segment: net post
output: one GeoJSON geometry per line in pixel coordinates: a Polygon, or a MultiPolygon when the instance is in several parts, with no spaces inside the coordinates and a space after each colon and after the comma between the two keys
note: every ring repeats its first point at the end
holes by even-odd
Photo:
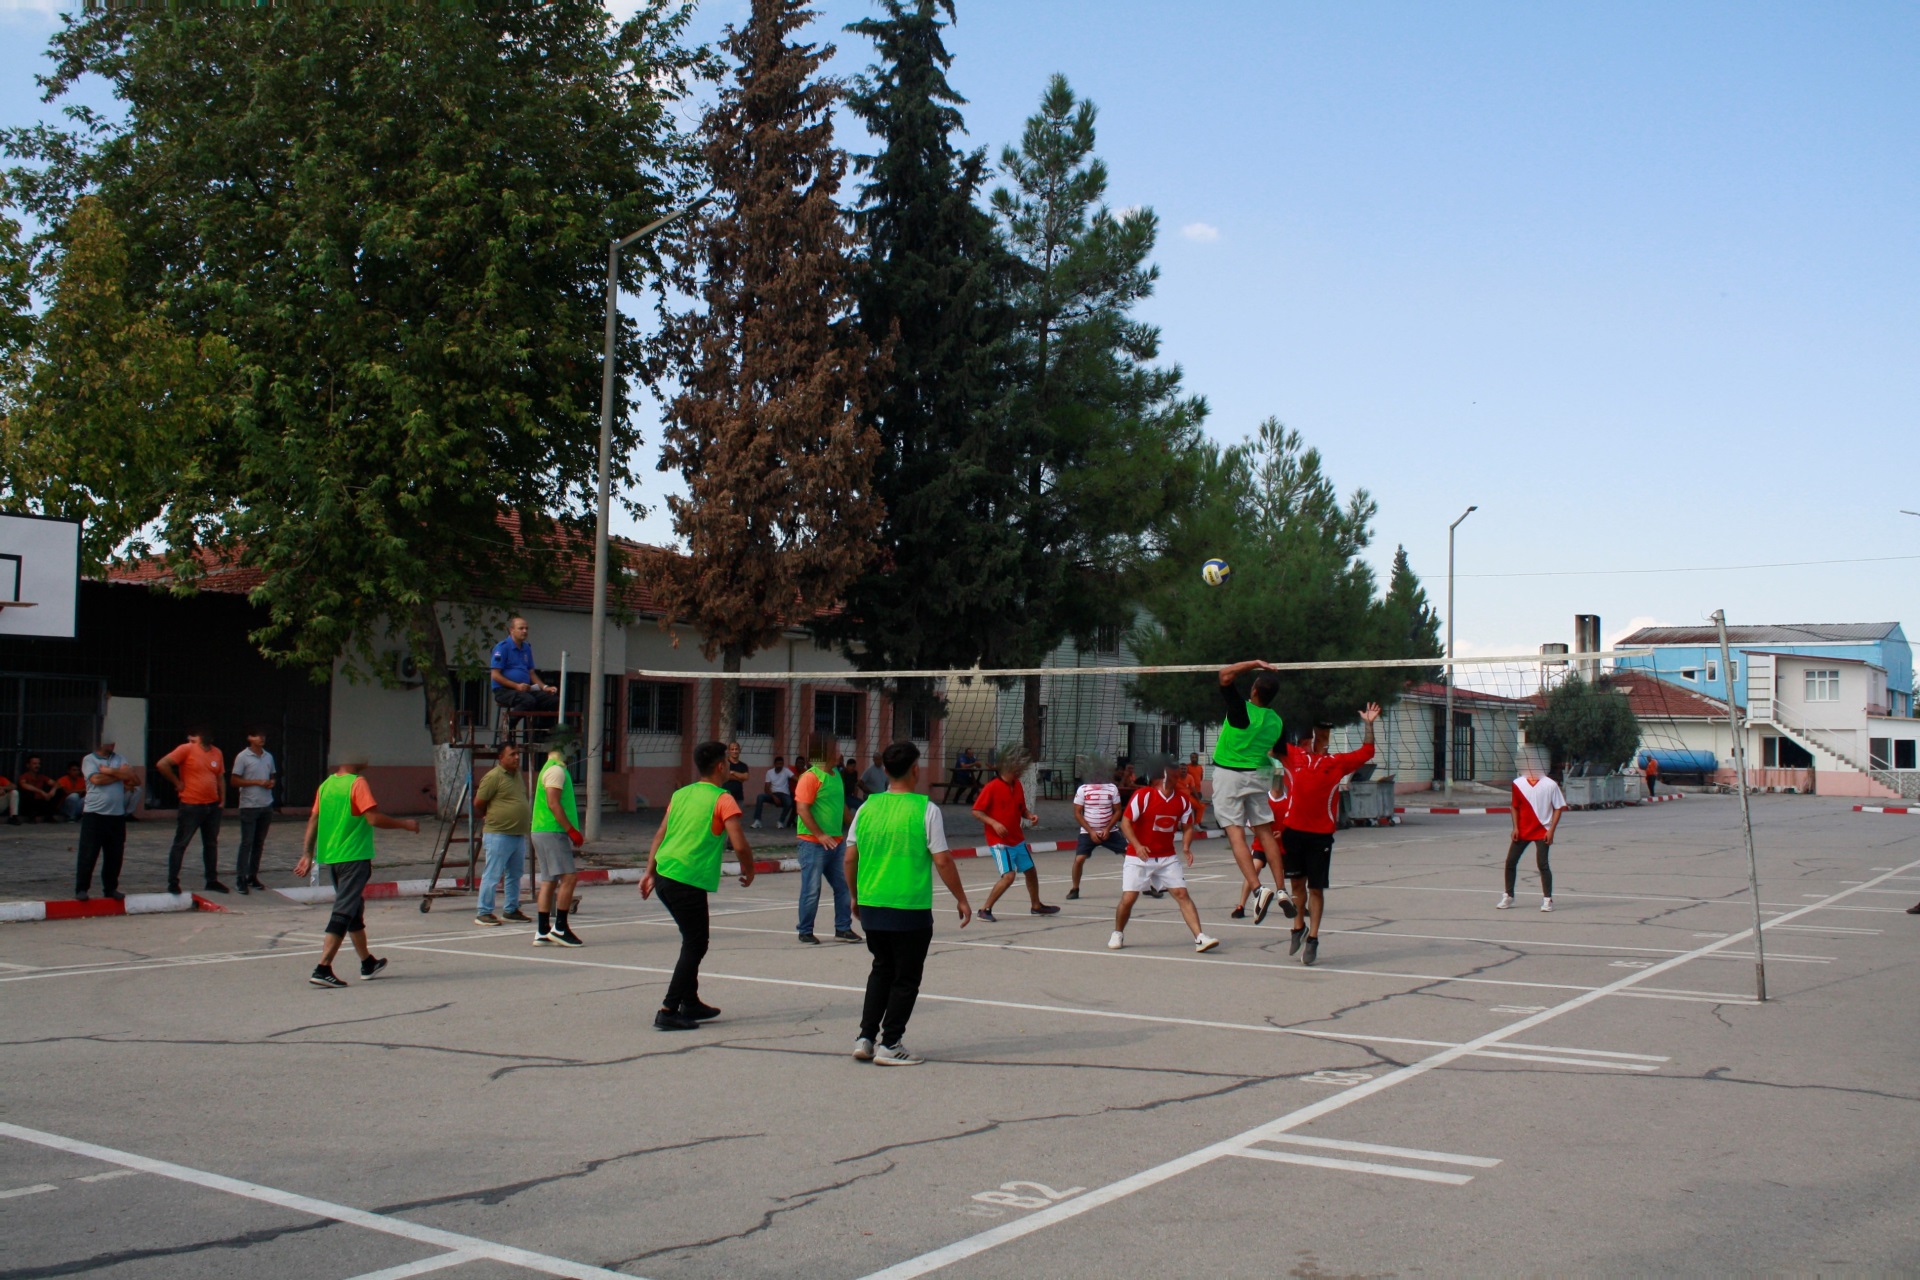
{"type": "Polygon", "coordinates": [[[1721,669],[1727,678],[1727,703],[1748,863],[1750,892],[1752,897],[1756,998],[1760,1003],[1767,1000],[1761,904],[1748,789],[1744,729],[1734,692],[1729,641],[1723,608],[1712,615],[1717,629],[1722,660],[1721,669]]]}

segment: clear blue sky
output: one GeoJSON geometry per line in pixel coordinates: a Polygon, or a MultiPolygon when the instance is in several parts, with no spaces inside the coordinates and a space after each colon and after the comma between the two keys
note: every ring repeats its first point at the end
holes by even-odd
{"type": "MultiPolygon", "coordinates": [[[[1097,103],[1115,205],[1148,204],[1162,216],[1161,289],[1147,310],[1192,388],[1210,399],[1212,433],[1233,440],[1274,414],[1320,448],[1341,487],[1366,486],[1379,501],[1378,563],[1404,542],[1438,602],[1444,595],[1446,524],[1471,502],[1481,509],[1460,528],[1457,626],[1463,652],[1508,652],[1570,637],[1574,612],[1600,612],[1609,638],[1634,621],[1696,622],[1722,606],[1736,622],[1920,620],[1920,559],[1741,572],[1653,573],[1660,568],[1919,555],[1920,475],[1920,7],[1913,4],[1307,4],[1241,0],[1182,6],[1143,0],[961,0],[953,72],[973,141],[998,156],[1056,70],[1097,103]],[[1632,570],[1591,576],[1485,577],[1566,570],[1632,570]]],[[[53,19],[30,7],[0,13],[0,118],[19,123],[41,112],[27,83],[53,19]]],[[[826,0],[820,26],[850,72],[870,60],[865,43],[837,29],[870,9],[864,0],[826,0]]],[[[745,12],[740,0],[713,0],[697,18],[702,37],[745,12]]],[[[630,530],[658,541],[670,537],[662,514],[630,530]]]]}

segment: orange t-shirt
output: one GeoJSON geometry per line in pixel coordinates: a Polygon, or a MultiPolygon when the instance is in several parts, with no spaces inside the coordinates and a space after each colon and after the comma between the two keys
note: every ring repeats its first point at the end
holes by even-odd
{"type": "Polygon", "coordinates": [[[199,747],[186,741],[162,758],[176,766],[180,776],[179,797],[181,804],[219,804],[223,797],[221,782],[224,774],[224,760],[218,747],[199,747]]]}
{"type": "Polygon", "coordinates": [[[711,834],[719,835],[724,832],[726,822],[732,818],[743,816],[742,808],[730,793],[724,793],[717,799],[710,827],[711,834]]]}

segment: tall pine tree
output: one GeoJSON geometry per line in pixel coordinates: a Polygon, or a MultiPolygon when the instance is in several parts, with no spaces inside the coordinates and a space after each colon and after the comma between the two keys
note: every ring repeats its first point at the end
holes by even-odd
{"type": "Polygon", "coordinates": [[[855,217],[867,246],[857,286],[860,322],[875,345],[891,344],[892,373],[867,414],[882,443],[873,481],[885,508],[875,564],[846,592],[844,614],[823,629],[866,669],[995,665],[1016,651],[1009,630],[1023,555],[1020,531],[1005,515],[1017,503],[1020,488],[995,427],[1003,387],[1000,367],[1009,319],[1004,299],[1008,262],[992,224],[977,202],[987,168],[984,152],[958,152],[951,137],[961,129],[960,98],[949,85],[942,31],[954,14],[952,0],[880,0],[882,15],[848,27],[874,40],[879,60],[853,90],[848,103],[878,142],[878,151],[857,161],[863,181],[855,217]]]}
{"type": "MultiPolygon", "coordinates": [[[[848,159],[833,143],[832,110],[842,89],[817,73],[834,48],[796,43],[792,37],[815,16],[800,0],[754,0],[748,21],[728,31],[722,46],[738,66],[701,126],[698,146],[719,198],[681,241],[671,282],[702,305],[667,319],[662,340],[680,390],[668,408],[660,467],[681,470],[690,494],[669,500],[676,530],[687,542],[688,559],[664,562],[658,594],[670,617],[688,617],[700,627],[709,658],[719,653],[728,672],[784,628],[836,603],[869,557],[881,510],[870,489],[878,437],[866,418],[875,363],[872,345],[854,320],[850,262],[856,239],[835,197],[848,159]]],[[[732,728],[737,684],[721,682],[722,732],[732,728]]]]}
{"type": "MultiPolygon", "coordinates": [[[[1003,448],[1016,469],[1020,504],[1006,515],[1021,533],[1016,605],[1005,621],[1019,664],[1036,663],[1062,639],[1133,621],[1129,577],[1148,556],[1169,517],[1191,498],[1203,401],[1180,394],[1181,372],[1151,365],[1159,351],[1159,331],[1130,314],[1151,293],[1159,272],[1149,261],[1158,230],[1155,214],[1139,207],[1116,216],[1104,205],[1109,173],[1094,151],[1096,110],[1055,74],[1016,148],[1005,148],[1001,165],[1013,186],[994,191],[992,205],[1017,265],[1013,295],[1014,330],[1008,348],[1003,448]]],[[[1030,676],[1025,687],[1023,730],[1029,748],[1039,748],[1041,680],[1030,676]]]]}

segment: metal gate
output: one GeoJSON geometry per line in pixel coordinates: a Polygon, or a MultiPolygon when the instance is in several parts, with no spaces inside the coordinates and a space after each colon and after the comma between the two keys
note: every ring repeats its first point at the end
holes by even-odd
{"type": "Polygon", "coordinates": [[[10,778],[17,778],[28,757],[40,757],[44,773],[57,777],[70,762],[78,761],[97,747],[106,709],[107,689],[103,678],[11,673],[0,673],[0,767],[10,778]]]}

